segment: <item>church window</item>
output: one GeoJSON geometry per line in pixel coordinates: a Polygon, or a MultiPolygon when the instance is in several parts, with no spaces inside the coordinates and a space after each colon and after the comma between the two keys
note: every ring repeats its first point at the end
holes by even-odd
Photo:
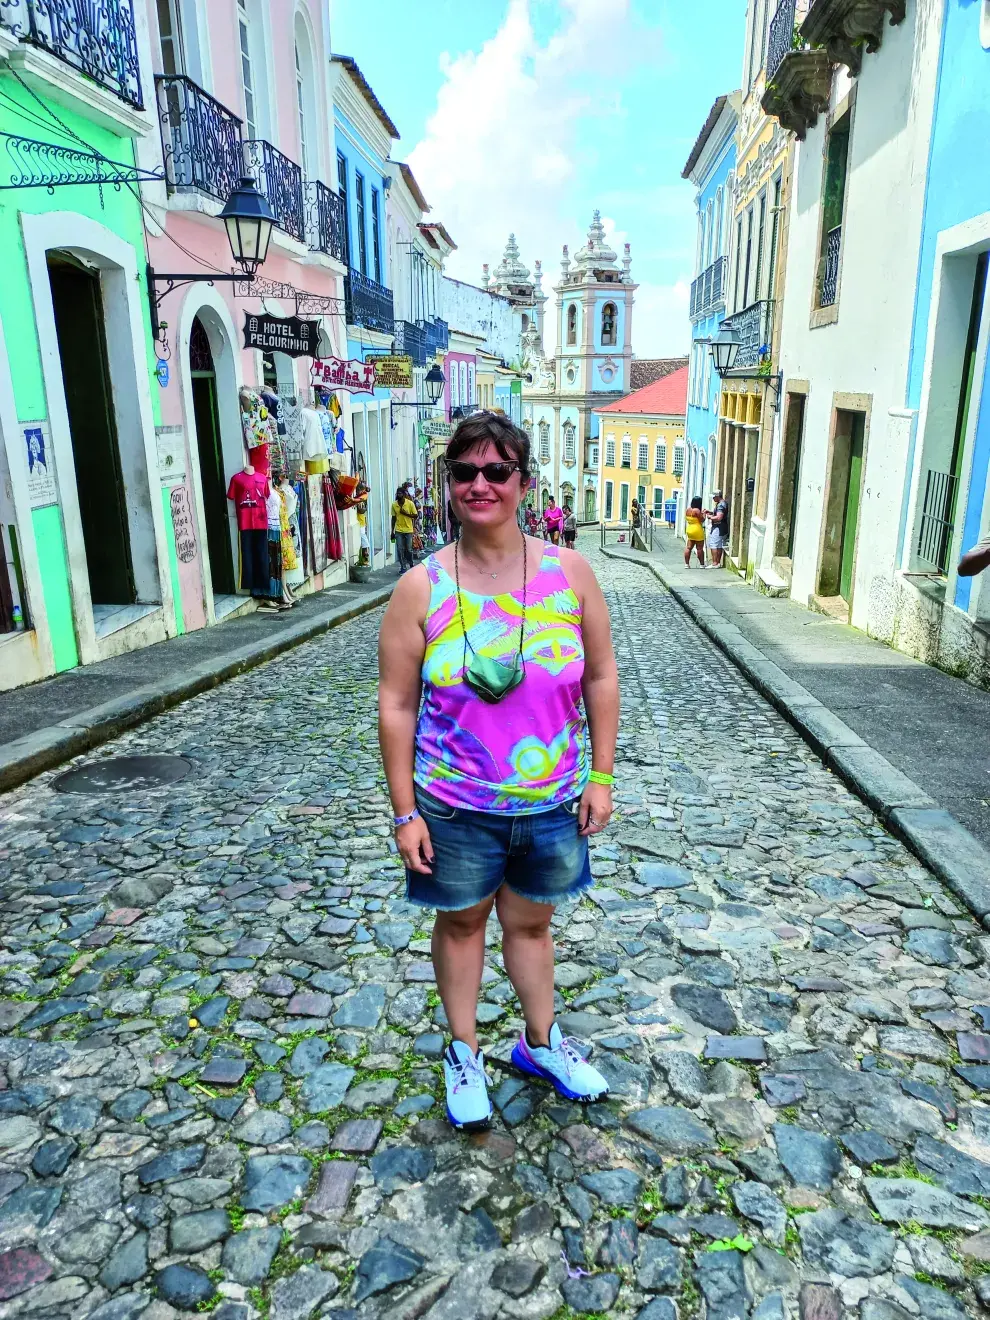
{"type": "Polygon", "coordinates": [[[602,330],[601,341],[603,346],[614,346],[616,342],[616,306],[610,302],[605,304],[602,313],[602,330]]]}
{"type": "Polygon", "coordinates": [[[563,457],[565,463],[572,463],[576,462],[576,451],[575,430],[573,424],[566,422],[563,428],[563,457]]]}
{"type": "Polygon", "coordinates": [[[524,334],[529,328],[529,319],[528,315],[524,313],[522,316],[522,330],[524,334]]]}
{"type": "Polygon", "coordinates": [[[646,439],[641,439],[638,443],[637,466],[637,471],[644,471],[648,470],[648,443],[646,439]]]}
{"type": "Polygon", "coordinates": [[[605,466],[610,467],[615,467],[616,453],[614,435],[606,437],[605,458],[605,466]]]}
{"type": "Polygon", "coordinates": [[[677,477],[682,477],[684,472],[685,460],[685,451],[683,445],[675,445],[674,449],[673,468],[673,474],[677,477]]]}
{"type": "Polygon", "coordinates": [[[545,464],[550,462],[550,428],[548,423],[544,420],[539,423],[539,456],[540,462],[545,464]]]}
{"type": "Polygon", "coordinates": [[[621,444],[621,466],[624,468],[631,468],[631,439],[628,437],[623,437],[621,444]]]}
{"type": "Polygon", "coordinates": [[[566,335],[566,341],[567,345],[576,345],[577,339],[577,309],[574,303],[569,305],[567,312],[566,335]]]}
{"type": "Polygon", "coordinates": [[[667,458],[667,446],[662,443],[657,443],[655,457],[655,471],[662,473],[666,472],[667,458]]]}

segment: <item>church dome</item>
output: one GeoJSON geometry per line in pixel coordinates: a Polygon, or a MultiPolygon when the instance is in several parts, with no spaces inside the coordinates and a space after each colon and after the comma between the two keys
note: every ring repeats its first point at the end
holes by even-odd
{"type": "Polygon", "coordinates": [[[510,285],[514,286],[525,285],[532,287],[532,282],[529,269],[522,263],[517,242],[514,234],[510,233],[501,262],[495,267],[494,278],[497,285],[501,286],[510,285]]]}
{"type": "Polygon", "coordinates": [[[573,263],[582,272],[590,271],[596,274],[601,271],[617,270],[617,254],[606,245],[604,225],[601,220],[600,211],[596,209],[593,214],[593,220],[589,228],[587,242],[574,256],[573,263]]]}

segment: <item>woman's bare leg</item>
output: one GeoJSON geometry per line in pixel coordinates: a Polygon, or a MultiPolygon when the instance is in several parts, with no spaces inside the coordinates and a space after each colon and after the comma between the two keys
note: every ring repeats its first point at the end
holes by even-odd
{"type": "Polygon", "coordinates": [[[478,1047],[476,1032],[476,1013],[484,962],[485,928],[494,900],[490,899],[467,909],[455,912],[437,912],[432,937],[432,954],[439,992],[447,1015],[450,1032],[453,1039],[465,1042],[476,1054],[478,1047]]]}
{"type": "Polygon", "coordinates": [[[504,884],[496,896],[496,910],[503,932],[503,958],[505,969],[520,1001],[530,1043],[535,1046],[549,1044],[549,1032],[554,1020],[554,946],[549,927],[555,909],[551,904],[537,903],[514,893],[504,884]]]}

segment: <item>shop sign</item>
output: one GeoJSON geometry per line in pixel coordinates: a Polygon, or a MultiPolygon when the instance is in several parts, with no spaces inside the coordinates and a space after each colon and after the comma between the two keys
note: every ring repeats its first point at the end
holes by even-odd
{"type": "Polygon", "coordinates": [[[186,475],[186,458],[184,436],[184,430],[181,424],[155,427],[159,475],[161,481],[169,486],[183,483],[186,475]]]}
{"type": "Polygon", "coordinates": [[[54,458],[48,424],[44,420],[21,424],[21,431],[25,446],[28,480],[28,491],[31,508],[39,508],[57,504],[58,498],[54,458]]]}
{"type": "Polygon", "coordinates": [[[345,360],[335,357],[331,357],[313,362],[313,384],[359,393],[373,393],[376,383],[376,364],[372,361],[364,362],[358,359],[345,360]]]}
{"type": "Polygon", "coordinates": [[[424,436],[434,439],[442,439],[446,440],[452,437],[454,430],[452,424],[441,419],[427,419],[420,422],[421,431],[424,436]]]}
{"type": "Polygon", "coordinates": [[[170,369],[167,359],[159,357],[156,363],[155,374],[162,389],[168,387],[170,376],[170,369]]]}
{"type": "Polygon", "coordinates": [[[191,505],[187,487],[183,484],[172,489],[170,497],[170,506],[177,558],[180,563],[186,564],[192,562],[196,555],[196,543],[191,505]]]}
{"type": "Polygon", "coordinates": [[[296,316],[284,318],[263,314],[254,314],[245,312],[244,347],[258,349],[267,352],[280,352],[292,357],[317,357],[319,342],[319,319],[302,319],[296,316]]]}
{"type": "Polygon", "coordinates": [[[367,361],[374,363],[376,372],[376,385],[383,388],[411,388],[413,384],[413,366],[412,357],[408,355],[386,355],[368,355],[367,361]]]}

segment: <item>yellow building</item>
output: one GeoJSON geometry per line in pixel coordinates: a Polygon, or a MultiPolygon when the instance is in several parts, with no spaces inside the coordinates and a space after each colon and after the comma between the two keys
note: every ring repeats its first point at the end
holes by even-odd
{"type": "Polygon", "coordinates": [[[680,503],[685,465],[685,433],[688,369],[687,364],[666,376],[596,411],[599,422],[599,437],[592,447],[597,449],[600,497],[599,516],[602,522],[628,521],[633,499],[660,520],[664,519],[664,506],[669,502],[680,503]]]}

